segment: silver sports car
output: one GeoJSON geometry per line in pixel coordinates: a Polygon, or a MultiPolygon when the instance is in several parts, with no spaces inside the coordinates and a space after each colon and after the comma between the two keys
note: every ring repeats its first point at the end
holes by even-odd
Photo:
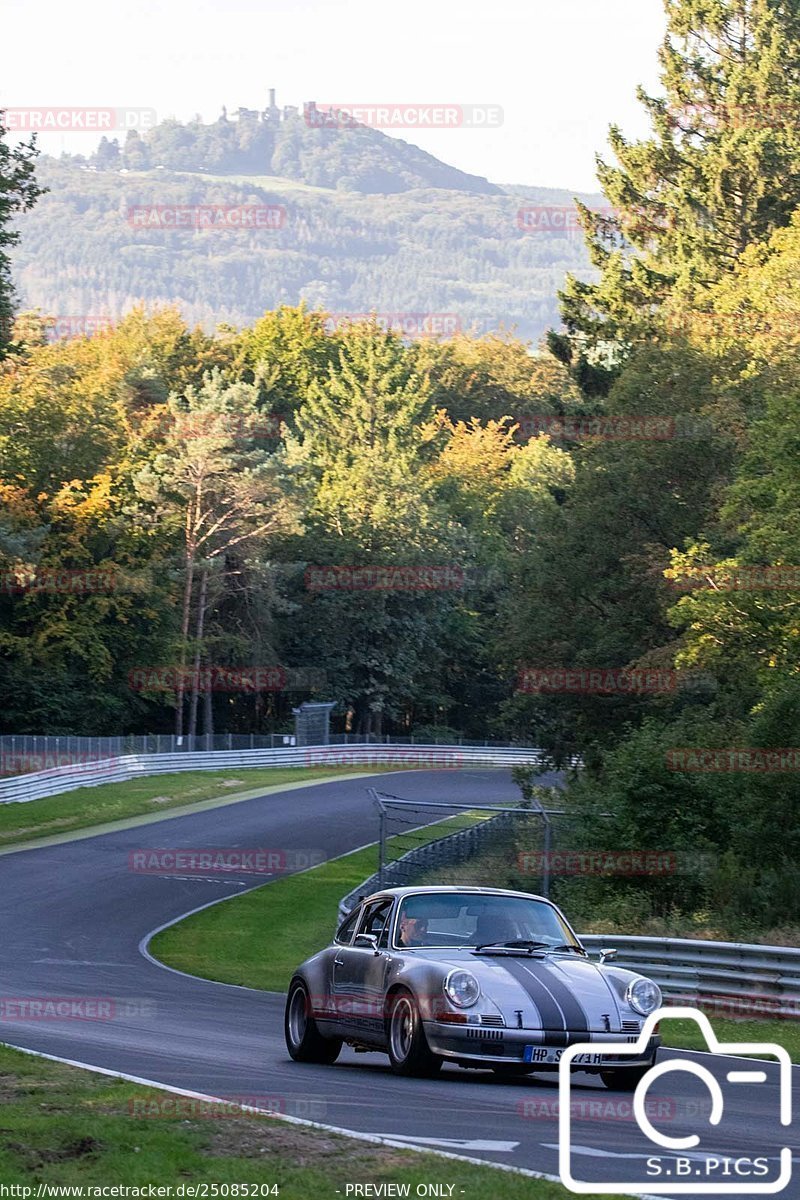
{"type": "MultiPolygon", "coordinates": [[[[637,1040],[645,1018],[662,1005],[659,987],[639,974],[591,961],[560,909],[546,899],[522,892],[485,888],[429,886],[385,889],[361,901],[340,927],[331,946],[308,958],[296,971],[289,986],[285,1017],[285,1037],[291,1058],[301,1062],[334,1063],[344,1042],[358,1050],[386,1052],[397,1075],[431,1075],[447,1060],[462,1067],[489,1069],[509,1076],[557,1069],[564,1048],[577,1042],[632,1044],[637,1040]]],[[[641,1059],[584,1053],[575,1069],[599,1074],[608,1087],[632,1089],[652,1065],[661,1039],[654,1035],[641,1059]]]]}

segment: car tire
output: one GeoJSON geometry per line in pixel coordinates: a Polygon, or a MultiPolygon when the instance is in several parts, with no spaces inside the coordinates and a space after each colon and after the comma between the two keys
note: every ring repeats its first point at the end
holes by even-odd
{"type": "Polygon", "coordinates": [[[436,1074],[442,1066],[442,1059],[432,1053],[428,1045],[418,1006],[412,994],[404,989],[395,992],[388,998],[386,1022],[387,1048],[392,1070],[396,1075],[424,1077],[436,1074]]]}
{"type": "Polygon", "coordinates": [[[342,1048],[342,1039],[325,1037],[320,1033],[312,1012],[310,997],[304,981],[295,978],[290,986],[287,998],[284,1027],[286,1044],[290,1056],[294,1061],[329,1065],[335,1062],[342,1048]]]}
{"type": "Polygon", "coordinates": [[[630,1092],[635,1090],[639,1083],[652,1068],[652,1064],[646,1066],[609,1069],[600,1073],[602,1081],[608,1089],[613,1090],[630,1092]]]}

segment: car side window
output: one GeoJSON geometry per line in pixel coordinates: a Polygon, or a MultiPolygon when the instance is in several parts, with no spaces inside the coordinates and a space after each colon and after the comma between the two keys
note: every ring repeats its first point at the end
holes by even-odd
{"type": "Polygon", "coordinates": [[[361,912],[360,907],[357,907],[355,911],[349,915],[339,928],[335,936],[335,942],[342,944],[350,944],[357,923],[361,912]]]}
{"type": "Polygon", "coordinates": [[[388,919],[392,906],[392,899],[378,901],[366,906],[363,919],[358,929],[358,933],[371,934],[377,937],[379,945],[387,944],[388,934],[388,919]]]}

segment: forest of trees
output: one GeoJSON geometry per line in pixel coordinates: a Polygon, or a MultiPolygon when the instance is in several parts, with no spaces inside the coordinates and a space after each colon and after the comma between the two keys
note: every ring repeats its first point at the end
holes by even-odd
{"type": "MultiPolygon", "coordinates": [[[[444,313],[464,332],[514,327],[526,339],[538,340],[558,318],[557,289],[567,271],[590,275],[588,258],[578,226],[557,228],[557,216],[574,205],[571,193],[547,188],[501,188],[454,168],[402,140],[369,128],[320,129],[295,114],[274,127],[251,114],[212,123],[164,121],[145,134],[131,130],[123,142],[103,137],[93,154],[40,159],[36,173],[48,193],[16,223],[24,235],[13,264],[21,303],[65,318],[87,316],[94,322],[116,320],[139,303],[176,303],[185,319],[210,331],[219,323],[251,324],[266,310],[302,302],[335,313],[444,313]],[[132,206],[280,205],[285,215],[280,228],[204,230],[134,227],[127,218],[132,206]],[[527,228],[520,210],[543,218],[527,228]]],[[[583,196],[587,204],[602,205],[600,196],[583,196]]]]}
{"type": "Polygon", "coordinates": [[[224,113],[215,123],[203,124],[199,117],[186,124],[167,118],[142,135],[132,128],[123,139],[103,137],[88,163],[103,171],[123,168],[134,171],[161,169],[215,174],[273,175],[319,187],[367,193],[388,194],[419,188],[440,188],[488,195],[501,193],[502,189],[483,178],[463,172],[444,163],[414,145],[365,126],[325,128],[297,112],[271,125],[257,113],[244,110],[233,120],[224,113]]]}
{"type": "Polygon", "coordinates": [[[115,320],[141,302],[153,305],[174,302],[188,322],[212,331],[217,323],[250,324],[268,309],[301,303],[335,313],[450,313],[463,331],[514,327],[523,338],[537,340],[558,318],[557,290],[567,270],[589,275],[589,262],[579,231],[521,229],[519,209],[539,206],[544,213],[573,204],[569,195],[532,188],[527,194],[485,195],[434,187],[385,195],[367,195],[337,187],[314,190],[262,175],[222,177],[155,169],[141,174],[85,169],[71,160],[40,159],[36,174],[49,193],[16,223],[23,236],[14,258],[14,275],[22,305],[66,317],[84,315],[115,320]],[[193,230],[133,226],[127,217],[132,206],[281,206],[286,215],[281,228],[193,230]]]}
{"type": "Polygon", "coordinates": [[[800,133],[784,107],[800,113],[800,15],[774,0],[669,0],[661,99],[643,98],[654,122],[652,138],[632,145],[612,131],[616,165],[600,165],[614,217],[583,213],[596,280],[568,279],[561,298],[565,326],[537,351],[511,336],[405,340],[369,321],[331,331],[314,308],[279,306],[243,329],[191,330],[175,310],[135,311],[103,335],[50,344],[44,318],[23,312],[7,335],[0,384],[0,671],[4,731],[105,733],[172,729],[190,729],[242,732],[286,729],[298,699],[335,700],[337,728],[353,732],[507,738],[542,745],[557,765],[578,753],[586,764],[568,800],[598,843],[709,852],[707,873],[648,881],[581,881],[595,902],[629,922],[683,912],[724,914],[729,929],[799,920],[800,796],[797,777],[800,735],[800,133]],[[194,683],[211,667],[284,669],[278,685],[212,692],[194,683]],[[71,591],[46,586],[47,571],[104,572],[114,585],[71,591]],[[575,672],[627,672],[628,686],[574,684],[575,672]],[[568,686],[553,682],[556,668],[574,673],[568,686]],[[670,681],[657,689],[634,682],[655,677],[670,681]]]}

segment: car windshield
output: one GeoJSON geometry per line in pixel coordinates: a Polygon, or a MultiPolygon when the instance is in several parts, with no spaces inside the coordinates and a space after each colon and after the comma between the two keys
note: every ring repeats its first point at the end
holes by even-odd
{"type": "Polygon", "coordinates": [[[526,897],[461,893],[420,893],[406,897],[401,901],[395,933],[395,945],[401,948],[420,948],[502,946],[506,943],[524,943],[519,949],[539,949],[580,950],[579,944],[557,910],[544,901],[526,897]]]}

